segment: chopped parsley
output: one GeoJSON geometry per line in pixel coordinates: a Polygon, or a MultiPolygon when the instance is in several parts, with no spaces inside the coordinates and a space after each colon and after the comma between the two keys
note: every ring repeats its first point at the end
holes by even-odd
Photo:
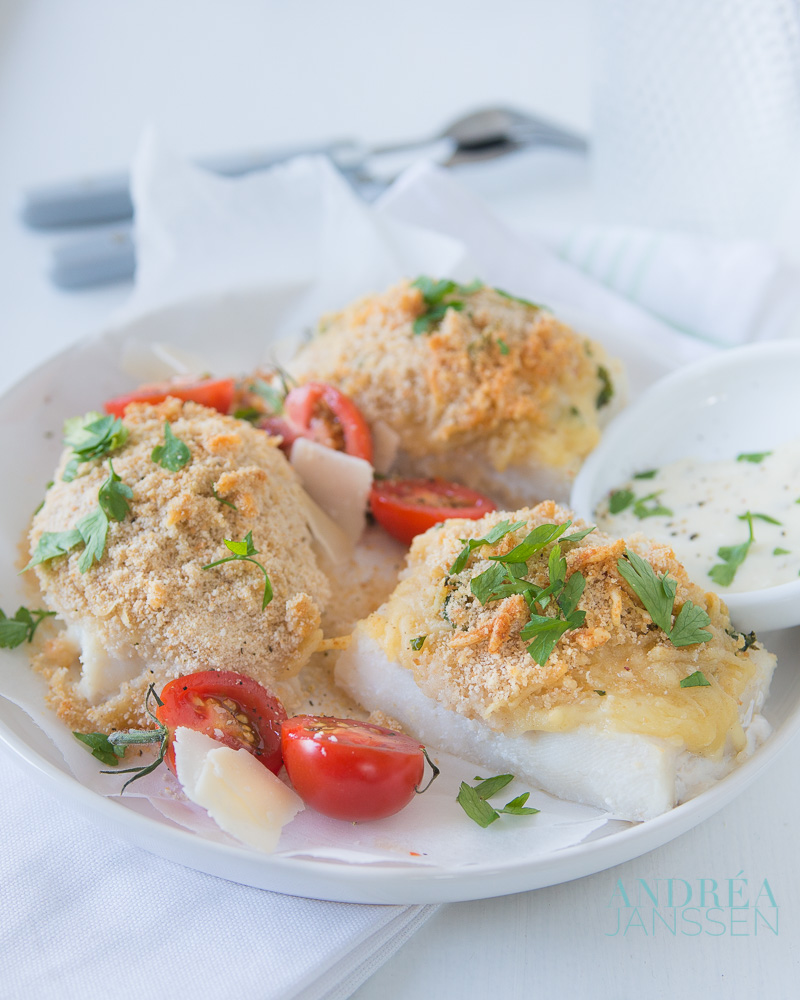
{"type": "Polygon", "coordinates": [[[516,797],[501,807],[492,807],[487,800],[497,794],[515,778],[512,774],[505,774],[486,779],[475,778],[479,783],[474,787],[462,781],[456,800],[470,819],[483,828],[487,827],[497,820],[503,814],[521,816],[538,814],[539,810],[526,805],[530,793],[526,792],[516,797]]]}
{"type": "Polygon", "coordinates": [[[739,518],[748,521],[749,536],[747,540],[736,545],[719,547],[717,551],[718,557],[723,561],[713,566],[708,572],[708,576],[719,586],[729,586],[733,581],[737,571],[744,561],[754,540],[753,519],[754,515],[747,512],[739,518]]]}
{"type": "Polygon", "coordinates": [[[663,491],[659,490],[649,494],[641,498],[636,500],[633,506],[633,514],[640,519],[645,519],[654,516],[671,516],[673,511],[661,504],[658,498],[663,491]]]}
{"type": "Polygon", "coordinates": [[[683,688],[697,687],[712,686],[701,670],[697,670],[680,681],[680,687],[683,688]]]}
{"type": "Polygon", "coordinates": [[[152,461],[158,464],[168,471],[177,472],[188,464],[191,460],[191,453],[187,445],[173,434],[169,421],[164,424],[165,443],[154,448],[151,454],[152,461]]]}
{"type": "Polygon", "coordinates": [[[62,479],[69,482],[76,477],[80,464],[108,454],[122,447],[130,434],[121,419],[110,415],[103,415],[95,411],[91,411],[82,417],[69,418],[64,425],[64,444],[73,449],[72,455],[64,471],[62,479]]]}
{"type": "Polygon", "coordinates": [[[211,484],[212,495],[218,502],[231,508],[234,510],[238,509],[234,503],[219,496],[215,484],[211,484]]]}
{"type": "MultiPolygon", "coordinates": [[[[544,665],[564,632],[583,626],[586,612],[576,610],[585,586],[585,577],[576,571],[566,580],[566,560],[562,554],[561,543],[577,542],[595,529],[589,528],[564,535],[572,521],[560,524],[548,523],[536,526],[518,545],[502,556],[489,556],[492,566],[470,580],[470,591],[482,605],[514,595],[522,595],[528,605],[530,617],[519,633],[525,642],[531,640],[526,650],[538,664],[544,665]],[[542,587],[527,580],[528,560],[552,544],[548,559],[548,586],[542,587]],[[544,613],[549,606],[555,612],[551,615],[544,613]]],[[[450,570],[457,572],[465,566],[471,551],[468,543],[450,570]]],[[[521,526],[524,522],[511,526],[505,521],[497,525],[494,531],[502,530],[500,537],[521,526]]],[[[485,538],[471,541],[486,543],[491,534],[485,538]]]]}
{"type": "Polygon", "coordinates": [[[262,610],[264,610],[273,598],[273,589],[266,568],[253,557],[259,554],[252,541],[252,533],[250,530],[242,541],[236,541],[229,539],[223,539],[225,545],[232,555],[203,566],[204,571],[230,562],[241,561],[249,562],[257,566],[263,573],[265,581],[262,603],[262,610]]]}
{"type": "Polygon", "coordinates": [[[767,457],[773,453],[770,451],[763,451],[765,452],[742,453],[738,454],[736,460],[742,462],[742,461],[757,464],[762,462],[767,457]]]}
{"type": "Polygon", "coordinates": [[[508,355],[510,350],[508,345],[506,341],[502,338],[497,337],[496,340],[497,345],[501,355],[506,356],[508,355]]]}
{"type": "Polygon", "coordinates": [[[15,648],[26,642],[30,643],[39,625],[44,619],[55,615],[55,611],[47,611],[39,609],[31,610],[21,605],[12,618],[8,618],[2,610],[0,610],[0,648],[15,648]]]}
{"type": "Polygon", "coordinates": [[[595,401],[596,408],[600,409],[609,404],[614,395],[614,386],[610,374],[605,366],[598,365],[597,370],[597,376],[601,383],[601,387],[595,401]]]}
{"type": "Polygon", "coordinates": [[[427,635],[423,635],[414,638],[410,640],[410,646],[412,650],[417,651],[421,650],[425,642],[427,635]]]}
{"type": "Polygon", "coordinates": [[[625,489],[612,491],[609,498],[609,512],[612,514],[617,514],[629,507],[635,500],[635,495],[631,490],[625,489]]]}
{"type": "Polygon", "coordinates": [[[496,525],[485,536],[475,539],[460,539],[464,547],[448,571],[452,574],[457,574],[463,570],[472,552],[476,549],[485,545],[493,545],[506,535],[526,525],[526,521],[519,521],[512,524],[507,520],[503,520],[496,525]]]}
{"type": "Polygon", "coordinates": [[[653,621],[667,636],[676,648],[710,640],[713,634],[704,627],[711,623],[707,613],[689,600],[683,604],[673,624],[672,619],[677,582],[666,574],[657,575],[650,563],[633,551],[626,549],[624,555],[617,560],[617,567],[621,575],[641,601],[653,621]]]}
{"type": "Polygon", "coordinates": [[[518,303],[535,310],[543,310],[545,307],[524,298],[510,294],[506,291],[496,287],[494,291],[502,297],[518,303]]]}
{"type": "Polygon", "coordinates": [[[72,732],[76,738],[89,748],[94,757],[107,766],[116,768],[128,746],[139,746],[156,743],[159,745],[157,758],[148,765],[114,771],[101,771],[101,773],[134,774],[122,787],[121,793],[134,781],[154,771],[164,760],[168,746],[169,733],[167,728],[157,717],[150,707],[150,698],[154,699],[159,708],[163,705],[152,684],[148,688],[145,704],[147,713],[155,724],[155,729],[119,731],[107,735],[103,733],[86,733],[72,732]]]}
{"type": "Polygon", "coordinates": [[[654,469],[645,470],[638,473],[634,474],[633,478],[637,480],[646,480],[654,478],[658,472],[658,468],[652,468],[654,469]]]}
{"type": "Polygon", "coordinates": [[[772,555],[777,556],[786,554],[790,554],[790,550],[780,547],[774,547],[772,555]]]}
{"type": "Polygon", "coordinates": [[[46,532],[41,535],[31,560],[24,570],[68,553],[80,545],[85,546],[78,563],[80,573],[86,573],[104,554],[110,520],[122,522],[130,511],[129,501],[134,496],[131,488],[119,479],[109,459],[110,477],[100,486],[98,494],[99,506],[78,521],[74,529],[58,532],[46,532]]]}

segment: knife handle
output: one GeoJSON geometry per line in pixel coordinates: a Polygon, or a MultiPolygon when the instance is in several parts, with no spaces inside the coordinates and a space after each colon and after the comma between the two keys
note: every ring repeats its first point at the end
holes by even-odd
{"type": "Polygon", "coordinates": [[[135,246],[131,227],[123,223],[119,226],[104,228],[80,238],[74,238],[57,245],[53,250],[50,261],[49,276],[53,283],[62,288],[73,290],[130,279],[134,276],[136,263],[135,246]]]}
{"type": "MultiPolygon", "coordinates": [[[[130,180],[126,172],[33,188],[23,193],[20,215],[23,221],[32,228],[44,229],[118,222],[133,217],[133,207],[130,194],[130,180]]],[[[234,177],[261,170],[300,155],[329,155],[337,165],[347,168],[355,167],[364,154],[362,147],[350,140],[337,140],[311,146],[264,150],[252,150],[200,162],[200,166],[222,176],[234,177]]]]}

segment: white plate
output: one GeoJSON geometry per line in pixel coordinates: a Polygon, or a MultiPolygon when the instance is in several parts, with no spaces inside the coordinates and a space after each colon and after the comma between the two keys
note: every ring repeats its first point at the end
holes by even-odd
{"type": "MultiPolygon", "coordinates": [[[[161,816],[144,798],[106,798],[77,782],[46,734],[13,702],[0,697],[0,740],[20,759],[34,779],[123,838],[165,858],[230,880],[292,894],[344,901],[394,903],[452,901],[502,895],[570,880],[619,864],[663,844],[696,825],[738,795],[782,749],[800,727],[800,673],[794,669],[798,632],[783,632],[767,637],[767,646],[778,654],[779,662],[765,714],[775,729],[771,737],[746,764],[693,800],[650,822],[634,825],[611,822],[577,845],[539,852],[477,848],[466,863],[415,864],[383,861],[368,864],[320,858],[265,856],[245,848],[192,834],[161,816]]],[[[118,367],[123,348],[131,339],[165,341],[200,352],[217,373],[246,371],[262,359],[263,302],[256,296],[191,304],[159,313],[128,327],[86,340],[45,363],[0,400],[0,460],[6,470],[14,470],[14,489],[0,490],[0,606],[7,610],[27,601],[13,567],[19,540],[51,474],[60,448],[61,424],[65,416],[83,412],[133,383],[118,367]]],[[[662,373],[652,354],[582,322],[583,331],[596,336],[628,362],[634,384],[639,388],[662,373]]],[[[475,845],[499,844],[505,835],[499,823],[485,831],[474,829],[475,845]]],[[[3,651],[3,672],[28,670],[21,655],[3,651]]],[[[412,831],[424,851],[425,826],[412,831]]]]}

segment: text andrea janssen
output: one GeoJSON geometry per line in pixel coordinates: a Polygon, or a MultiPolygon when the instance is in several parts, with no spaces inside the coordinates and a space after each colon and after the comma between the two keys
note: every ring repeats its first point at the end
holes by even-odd
{"type": "Polygon", "coordinates": [[[700,878],[689,880],[681,878],[617,880],[607,905],[609,912],[605,936],[652,936],[659,934],[694,936],[700,935],[742,937],[779,933],[779,908],[771,886],[766,878],[756,881],[743,878],[741,872],[734,877],[726,879],[700,878]]]}

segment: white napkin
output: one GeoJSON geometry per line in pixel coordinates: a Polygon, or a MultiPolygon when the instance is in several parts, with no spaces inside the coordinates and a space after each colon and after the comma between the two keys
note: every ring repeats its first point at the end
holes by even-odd
{"type": "Polygon", "coordinates": [[[734,346],[753,340],[800,334],[800,276],[769,245],[753,240],[726,240],[702,235],[624,227],[548,225],[536,228],[536,235],[561,258],[625,298],[640,305],[675,328],[721,346],[734,346]]]}
{"type": "MultiPolygon", "coordinates": [[[[203,325],[224,318],[236,335],[258,345],[292,333],[323,312],[405,276],[427,273],[469,280],[476,276],[590,322],[674,365],[702,356],[710,347],[655,318],[561,260],[538,241],[509,231],[444,171],[424,164],[413,168],[374,208],[362,204],[324,160],[300,160],[264,174],[233,181],[208,176],[167,153],[150,135],[143,142],[134,172],[139,270],[135,292],[119,321],[143,321],[158,309],[172,340],[190,349],[203,325]],[[255,320],[238,312],[233,291],[257,288],[265,307],[255,320]],[[187,315],[172,307],[201,296],[205,303],[187,315]]],[[[115,841],[87,820],[61,808],[29,781],[8,772],[0,774],[6,821],[1,832],[4,955],[0,987],[8,997],[77,995],[77,989],[132,997],[151,987],[164,994],[202,996],[247,992],[262,998],[344,998],[434,911],[435,906],[387,907],[327,903],[283,896],[228,883],[166,862],[115,841]]],[[[212,370],[229,371],[230,344],[223,335],[208,359],[212,370]]]]}
{"type": "Polygon", "coordinates": [[[418,929],[437,907],[356,905],[297,898],[227,882],[174,864],[117,840],[37,786],[7,758],[0,781],[3,809],[2,846],[0,853],[0,998],[52,1000],[88,996],[138,1000],[145,996],[208,998],[249,996],[261,1000],[344,1000],[418,929]]]}

